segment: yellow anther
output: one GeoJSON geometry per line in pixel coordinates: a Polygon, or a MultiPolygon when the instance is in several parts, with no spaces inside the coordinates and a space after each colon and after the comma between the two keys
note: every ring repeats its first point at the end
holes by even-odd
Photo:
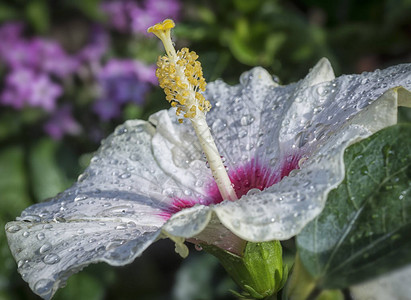
{"type": "Polygon", "coordinates": [[[210,110],[211,106],[205,102],[204,97],[198,91],[205,91],[206,82],[203,77],[201,63],[197,61],[198,55],[194,52],[185,47],[176,52],[171,39],[170,31],[175,25],[172,20],[168,19],[151,27],[147,31],[155,34],[163,42],[167,55],[158,57],[156,75],[158,79],[160,87],[164,89],[166,96],[166,100],[170,102],[173,107],[177,107],[176,115],[183,114],[184,117],[192,119],[196,116],[198,110],[206,112],[210,110]]]}

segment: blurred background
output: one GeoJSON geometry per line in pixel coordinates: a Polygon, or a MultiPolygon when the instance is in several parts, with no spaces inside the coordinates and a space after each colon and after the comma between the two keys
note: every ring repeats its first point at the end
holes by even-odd
{"type": "MultiPolygon", "coordinates": [[[[0,5],[0,228],[20,214],[27,206],[53,196],[71,185],[86,166],[101,140],[127,119],[139,118],[146,119],[150,114],[168,106],[155,78],[155,61],[164,52],[157,38],[145,34],[148,27],[166,18],[173,18],[178,24],[174,32],[177,48],[188,46],[199,54],[206,80],[211,81],[221,78],[232,84],[236,84],[241,73],[257,65],[263,66],[284,85],[302,78],[321,57],[329,58],[337,75],[369,71],[411,61],[411,0],[341,0],[337,1],[319,0],[221,0],[217,1],[159,0],[117,0],[111,1],[89,0],[1,0],[0,5]]],[[[213,257],[192,248],[189,258],[183,261],[174,251],[174,245],[168,241],[159,241],[131,265],[116,268],[103,264],[93,265],[71,278],[67,287],[57,293],[55,299],[234,299],[227,290],[236,288],[213,257]]],[[[16,264],[10,254],[3,229],[0,229],[0,300],[37,299],[16,271],[16,264]]],[[[401,120],[411,120],[409,110],[401,110],[401,120]]]]}

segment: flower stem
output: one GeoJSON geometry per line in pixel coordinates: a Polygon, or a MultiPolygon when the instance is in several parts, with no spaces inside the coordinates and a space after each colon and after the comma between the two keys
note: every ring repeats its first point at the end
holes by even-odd
{"type": "Polygon", "coordinates": [[[198,138],[203,151],[206,157],[214,178],[221,194],[222,198],[225,200],[230,200],[232,201],[237,200],[237,197],[231,182],[229,178],[222,160],[214,141],[209,128],[206,122],[205,114],[200,111],[196,113],[196,118],[190,119],[195,131],[198,138]]]}

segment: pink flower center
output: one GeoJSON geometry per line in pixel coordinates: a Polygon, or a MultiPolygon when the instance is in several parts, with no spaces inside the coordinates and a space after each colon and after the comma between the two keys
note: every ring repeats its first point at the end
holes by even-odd
{"type": "MultiPolygon", "coordinates": [[[[298,163],[301,158],[301,154],[294,154],[288,156],[279,163],[275,168],[271,167],[266,164],[259,163],[257,159],[253,159],[249,162],[228,172],[229,177],[233,185],[238,198],[239,199],[244,195],[245,195],[252,189],[264,190],[265,188],[269,187],[278,182],[284,177],[289,175],[292,170],[299,168],[298,163]]],[[[194,198],[174,198],[171,205],[162,212],[161,216],[168,220],[174,214],[186,208],[190,208],[197,204],[207,205],[217,204],[223,201],[221,195],[215,182],[213,182],[207,192],[207,198],[201,200],[194,198]]]]}

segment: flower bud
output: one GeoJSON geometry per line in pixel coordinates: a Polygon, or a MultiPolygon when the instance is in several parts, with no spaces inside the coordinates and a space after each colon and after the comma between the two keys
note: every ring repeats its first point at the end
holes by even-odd
{"type": "Polygon", "coordinates": [[[276,294],[284,285],[288,276],[288,270],[287,265],[283,267],[282,256],[282,249],[279,241],[272,241],[256,243],[248,242],[241,257],[214,246],[208,245],[201,245],[204,250],[217,257],[223,266],[233,279],[243,290],[243,295],[247,297],[252,297],[258,299],[264,298],[276,294]]]}

